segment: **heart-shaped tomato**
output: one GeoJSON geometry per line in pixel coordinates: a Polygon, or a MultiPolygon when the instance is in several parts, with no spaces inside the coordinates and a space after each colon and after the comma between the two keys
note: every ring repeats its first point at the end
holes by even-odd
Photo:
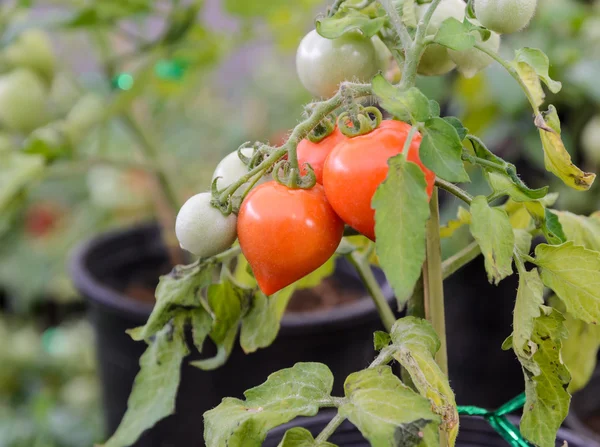
{"type": "Polygon", "coordinates": [[[270,181],[256,188],[245,198],[240,209],[237,226],[238,236],[242,251],[249,263],[260,288],[266,295],[270,295],[295,282],[324,264],[335,252],[343,236],[344,224],[329,205],[322,186],[317,183],[312,189],[291,189],[274,181],[270,181]]]}

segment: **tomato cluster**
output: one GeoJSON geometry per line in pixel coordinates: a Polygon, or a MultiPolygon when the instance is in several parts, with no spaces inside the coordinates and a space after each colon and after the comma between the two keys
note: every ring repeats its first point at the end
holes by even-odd
{"type": "MultiPolygon", "coordinates": [[[[343,236],[344,224],[349,225],[371,239],[375,239],[375,215],[370,203],[379,184],[385,180],[388,170],[387,160],[402,151],[411,126],[399,121],[389,120],[382,122],[379,128],[365,135],[352,138],[345,137],[337,127],[333,133],[317,144],[305,140],[298,145],[298,162],[310,164],[316,175],[318,183],[311,189],[290,189],[273,181],[260,185],[248,195],[242,204],[238,218],[237,228],[240,245],[244,254],[251,266],[261,290],[267,294],[271,294],[294,282],[319,267],[333,255],[343,236]]],[[[418,133],[413,138],[407,156],[409,160],[419,165],[425,174],[429,197],[433,190],[435,175],[421,164],[418,153],[421,137],[418,133]]]]}

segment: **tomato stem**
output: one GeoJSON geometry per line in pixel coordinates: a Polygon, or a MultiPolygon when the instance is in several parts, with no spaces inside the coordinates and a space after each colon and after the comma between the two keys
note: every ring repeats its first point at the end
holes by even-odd
{"type": "Polygon", "coordinates": [[[257,166],[221,192],[218,197],[218,200],[223,203],[227,201],[229,197],[233,195],[238,188],[257,174],[263,173],[270,168],[285,155],[288,154],[288,160],[295,160],[298,165],[296,152],[298,143],[303,139],[307,137],[310,132],[317,127],[326,116],[343,106],[344,102],[344,92],[350,91],[354,98],[370,96],[372,93],[371,85],[347,82],[343,82],[336,95],[325,101],[314,103],[313,113],[306,119],[295,127],[287,141],[281,146],[273,150],[268,157],[257,166]]]}
{"type": "Polygon", "coordinates": [[[418,65],[425,49],[426,45],[426,32],[432,17],[441,0],[433,0],[425,14],[418,25],[414,41],[410,47],[406,48],[407,55],[404,67],[402,79],[400,83],[400,87],[403,91],[415,85],[418,65]]]}
{"type": "Polygon", "coordinates": [[[408,51],[412,44],[412,39],[402,20],[402,19],[392,0],[380,0],[380,3],[386,11],[395,30],[400,40],[400,42],[405,51],[408,51]]]}
{"type": "Polygon", "coordinates": [[[470,205],[473,199],[473,197],[467,192],[461,188],[451,183],[439,178],[436,178],[435,185],[440,188],[445,190],[470,205]]]}
{"type": "Polygon", "coordinates": [[[442,264],[439,228],[440,224],[438,197],[438,189],[434,188],[430,203],[430,218],[427,224],[427,241],[426,245],[427,255],[423,268],[423,279],[425,318],[430,321],[440,340],[440,348],[436,355],[436,360],[442,371],[447,375],[448,371],[444,300],[442,264]]]}

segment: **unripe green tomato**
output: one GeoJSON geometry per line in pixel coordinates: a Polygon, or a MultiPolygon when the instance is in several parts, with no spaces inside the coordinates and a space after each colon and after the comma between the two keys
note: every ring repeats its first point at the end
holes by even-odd
{"type": "MultiPolygon", "coordinates": [[[[426,76],[437,76],[445,74],[455,68],[455,64],[451,59],[446,48],[437,44],[430,44],[427,47],[419,63],[418,69],[418,73],[426,76]]],[[[427,36],[434,36],[441,26],[443,22],[449,18],[454,18],[462,22],[465,16],[466,4],[463,0],[442,0],[436,9],[427,28],[427,36]]],[[[417,6],[417,15],[420,21],[430,7],[430,3],[417,6]]]]}
{"type": "Polygon", "coordinates": [[[479,22],[488,29],[495,31],[501,34],[510,34],[521,30],[526,27],[534,16],[537,4],[537,0],[475,0],[474,6],[475,14],[479,22]]]}
{"type": "Polygon", "coordinates": [[[211,193],[205,192],[196,195],[187,200],[178,213],[175,226],[176,235],[182,248],[200,257],[208,257],[218,254],[230,247],[235,241],[237,237],[236,228],[237,218],[233,213],[226,217],[216,208],[211,205],[211,193]]]}
{"type": "Polygon", "coordinates": [[[600,166],[600,115],[595,115],[585,126],[581,135],[581,145],[587,159],[588,159],[597,166],[600,166]]]}
{"type": "Polygon", "coordinates": [[[12,68],[27,68],[36,72],[41,76],[50,84],[54,75],[56,59],[49,37],[44,31],[37,29],[30,29],[22,32],[13,43],[6,47],[2,55],[5,62],[12,68]]]}
{"type": "Polygon", "coordinates": [[[372,41],[375,47],[379,61],[379,65],[384,73],[388,70],[391,61],[393,57],[392,53],[383,41],[377,36],[373,36],[372,41]]]}
{"type": "Polygon", "coordinates": [[[329,97],[335,94],[341,82],[348,81],[368,82],[375,74],[384,69],[381,56],[372,39],[368,38],[357,32],[349,32],[336,39],[328,39],[319,35],[315,29],[303,38],[297,50],[296,61],[297,72],[301,82],[312,95],[320,97],[329,97]]]}
{"type": "Polygon", "coordinates": [[[0,76],[0,125],[5,127],[9,130],[24,133],[28,133],[44,124],[48,122],[50,117],[48,110],[46,101],[47,97],[47,91],[43,81],[32,71],[25,69],[18,69],[7,74],[0,76]]]}
{"type": "MultiPolygon", "coordinates": [[[[213,182],[217,177],[221,177],[217,181],[217,188],[221,190],[226,188],[248,173],[248,167],[240,159],[236,150],[226,156],[220,161],[215,170],[212,178],[213,182]]],[[[253,153],[253,148],[244,148],[242,151],[243,155],[247,157],[251,157],[253,153]]],[[[245,183],[236,191],[243,192],[249,183],[245,183]]],[[[262,183],[267,180],[266,176],[257,181],[257,185],[262,183]]]]}
{"type": "MultiPolygon", "coordinates": [[[[489,66],[494,61],[491,57],[476,48],[472,48],[462,51],[448,50],[449,56],[456,65],[459,72],[466,78],[471,78],[479,72],[489,66]]],[[[492,31],[490,37],[487,41],[483,42],[479,33],[476,33],[476,39],[479,44],[491,51],[497,52],[500,46],[500,35],[492,31]]]]}

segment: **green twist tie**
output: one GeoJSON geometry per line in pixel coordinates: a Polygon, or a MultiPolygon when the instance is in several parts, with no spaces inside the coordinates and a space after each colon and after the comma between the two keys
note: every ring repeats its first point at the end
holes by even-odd
{"type": "Polygon", "coordinates": [[[498,434],[512,447],[531,447],[531,445],[522,435],[519,429],[504,416],[524,406],[526,399],[525,393],[522,393],[501,406],[501,407],[494,411],[490,411],[480,407],[474,406],[458,406],[458,413],[461,415],[478,416],[483,417],[498,434]]]}

